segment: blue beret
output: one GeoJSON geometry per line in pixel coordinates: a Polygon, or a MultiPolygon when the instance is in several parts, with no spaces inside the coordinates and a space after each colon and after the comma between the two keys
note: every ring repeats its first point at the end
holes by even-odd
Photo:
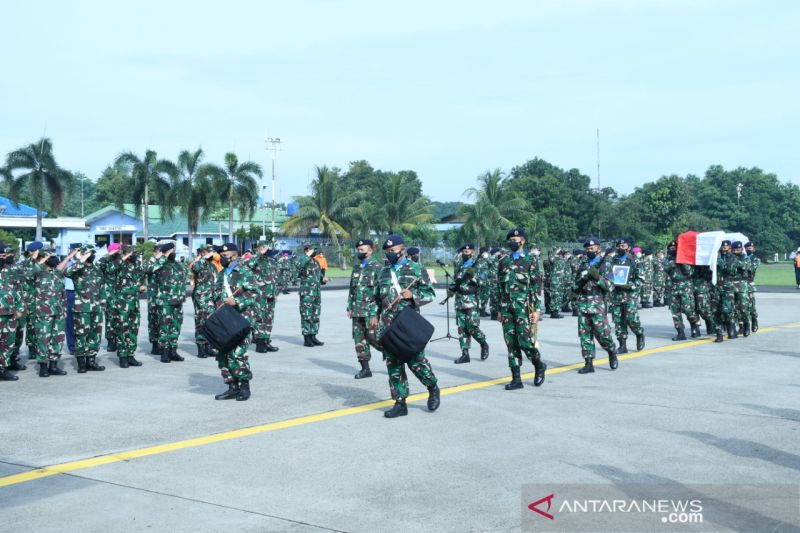
{"type": "Polygon", "coordinates": [[[230,251],[237,252],[239,251],[237,245],[233,243],[227,243],[222,246],[222,252],[230,251]]]}
{"type": "Polygon", "coordinates": [[[411,247],[407,249],[407,251],[408,255],[413,256],[417,255],[421,252],[420,248],[416,247],[411,247]]]}
{"type": "Polygon", "coordinates": [[[748,242],[744,244],[744,246],[745,248],[750,247],[754,247],[754,246],[753,242],[749,241],[748,242]]]}
{"type": "Polygon", "coordinates": [[[80,243],[71,243],[69,246],[70,251],[71,250],[73,249],[77,249],[81,248],[82,244],[80,243]]]}
{"type": "Polygon", "coordinates": [[[741,241],[735,241],[731,243],[731,248],[736,249],[737,249],[743,248],[743,245],[741,241]]]}
{"type": "Polygon", "coordinates": [[[616,242],[616,246],[618,246],[622,244],[626,244],[631,247],[632,243],[631,239],[622,237],[624,238],[619,238],[616,242]]]}
{"type": "Polygon", "coordinates": [[[463,245],[462,250],[475,250],[475,248],[474,244],[470,243],[468,243],[463,245]]]}
{"type": "Polygon", "coordinates": [[[584,241],[583,246],[586,247],[595,245],[599,245],[600,243],[599,239],[598,239],[594,237],[589,237],[584,241]]]}
{"type": "Polygon", "coordinates": [[[385,250],[392,247],[400,244],[404,244],[404,240],[402,236],[396,234],[392,234],[387,237],[383,244],[382,248],[385,250]]]}
{"type": "Polygon", "coordinates": [[[731,241],[729,240],[724,240],[721,242],[721,246],[731,246],[731,241]]]}
{"type": "Polygon", "coordinates": [[[26,250],[29,251],[34,251],[39,250],[43,248],[43,243],[39,241],[33,241],[26,246],[26,250]]]}
{"type": "Polygon", "coordinates": [[[162,245],[161,244],[160,250],[162,253],[166,253],[171,250],[175,248],[175,247],[174,243],[166,243],[162,245]]]}
{"type": "Polygon", "coordinates": [[[513,237],[520,237],[527,238],[527,235],[524,229],[520,227],[518,227],[511,230],[507,233],[506,238],[507,240],[513,237]]]}
{"type": "Polygon", "coordinates": [[[361,239],[356,242],[355,246],[356,248],[362,246],[368,246],[372,247],[374,246],[374,242],[372,240],[368,239],[361,239]]]}

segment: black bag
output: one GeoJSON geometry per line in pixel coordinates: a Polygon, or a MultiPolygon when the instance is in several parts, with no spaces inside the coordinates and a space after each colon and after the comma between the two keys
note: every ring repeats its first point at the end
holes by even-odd
{"type": "Polygon", "coordinates": [[[380,343],[386,352],[406,362],[412,361],[423,351],[433,335],[434,326],[411,307],[405,307],[397,316],[381,336],[380,343]]]}
{"type": "Polygon", "coordinates": [[[202,332],[212,346],[222,353],[226,353],[232,350],[247,336],[251,329],[249,321],[243,317],[235,307],[228,305],[222,305],[206,320],[202,327],[202,332]]]}

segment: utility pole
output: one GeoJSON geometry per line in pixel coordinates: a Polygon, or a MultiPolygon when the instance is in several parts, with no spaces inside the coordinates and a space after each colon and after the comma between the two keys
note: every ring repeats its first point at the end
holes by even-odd
{"type": "MultiPolygon", "coordinates": [[[[269,137],[266,139],[267,149],[272,151],[272,211],[271,230],[273,234],[273,239],[276,234],[275,218],[276,218],[275,194],[276,188],[276,176],[275,172],[276,158],[276,154],[282,139],[278,138],[269,137]]],[[[264,228],[263,232],[265,236],[265,219],[264,222],[264,228]]]]}

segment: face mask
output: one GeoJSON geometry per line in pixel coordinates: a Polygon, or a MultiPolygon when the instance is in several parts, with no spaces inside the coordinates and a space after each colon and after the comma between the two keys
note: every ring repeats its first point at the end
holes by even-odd
{"type": "Polygon", "coordinates": [[[60,262],[57,256],[50,256],[45,262],[46,265],[51,268],[55,268],[60,262]]]}
{"type": "Polygon", "coordinates": [[[393,265],[397,263],[400,258],[401,254],[400,253],[392,252],[386,252],[386,258],[389,263],[393,265]]]}
{"type": "Polygon", "coordinates": [[[359,260],[363,260],[367,259],[367,253],[365,252],[358,252],[357,256],[359,260]]]}
{"type": "Polygon", "coordinates": [[[137,257],[136,254],[132,254],[128,259],[128,262],[133,263],[134,263],[137,261],[137,257]]]}
{"type": "Polygon", "coordinates": [[[627,251],[624,249],[620,248],[616,248],[616,252],[618,256],[622,256],[626,255],[627,251]]]}
{"type": "Polygon", "coordinates": [[[221,266],[225,267],[229,266],[230,262],[230,258],[226,256],[222,256],[220,259],[220,262],[221,266]]]}
{"type": "Polygon", "coordinates": [[[589,260],[591,260],[593,259],[597,256],[597,252],[593,251],[586,251],[585,254],[589,260]]]}
{"type": "Polygon", "coordinates": [[[508,244],[509,248],[512,252],[516,252],[520,249],[521,243],[517,241],[510,241],[508,244]]]}
{"type": "Polygon", "coordinates": [[[466,254],[462,254],[462,261],[465,262],[469,261],[471,258],[471,256],[466,254]]]}
{"type": "Polygon", "coordinates": [[[175,261],[176,259],[176,258],[175,254],[171,254],[167,256],[167,260],[170,261],[175,261]]]}
{"type": "Polygon", "coordinates": [[[12,256],[5,258],[6,265],[7,264],[11,265],[15,263],[15,258],[12,256]]]}
{"type": "Polygon", "coordinates": [[[86,259],[86,263],[91,264],[93,263],[95,259],[95,255],[93,254],[86,259]]]}

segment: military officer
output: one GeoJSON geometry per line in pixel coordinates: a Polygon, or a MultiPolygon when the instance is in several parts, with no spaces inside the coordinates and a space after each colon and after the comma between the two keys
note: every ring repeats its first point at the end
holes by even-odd
{"type": "Polygon", "coordinates": [[[256,249],[257,253],[244,263],[253,273],[259,291],[254,312],[254,339],[256,343],[256,353],[275,352],[279,349],[271,344],[271,336],[275,313],[276,299],[278,292],[278,269],[277,265],[270,255],[270,246],[268,241],[259,239],[256,249]]]}
{"type": "Polygon", "coordinates": [[[748,271],[748,304],[750,323],[752,332],[756,332],[759,328],[755,294],[756,293],[755,278],[757,270],[761,264],[761,260],[755,255],[755,246],[753,242],[747,242],[744,246],[747,255],[747,259],[750,263],[750,267],[748,271]]]}
{"type": "Polygon", "coordinates": [[[205,246],[191,263],[189,267],[194,283],[192,294],[192,300],[194,308],[195,332],[195,338],[199,358],[206,358],[212,354],[212,349],[202,331],[203,324],[215,309],[213,302],[213,296],[216,284],[217,270],[213,263],[214,255],[214,246],[209,244],[205,246]]]}
{"type": "Polygon", "coordinates": [[[305,347],[321,346],[325,343],[318,340],[316,336],[319,330],[319,320],[321,309],[321,289],[322,275],[319,263],[313,257],[315,251],[313,246],[306,244],[303,249],[303,255],[298,257],[295,264],[300,285],[299,290],[301,328],[305,347]]]}
{"type": "Polygon", "coordinates": [[[677,263],[677,242],[673,241],[668,244],[667,255],[667,261],[665,265],[665,272],[670,282],[671,289],[670,310],[677,335],[671,339],[675,341],[686,340],[682,314],[686,315],[690,325],[691,337],[695,338],[701,336],[695,303],[694,290],[692,279],[694,275],[693,266],[689,264],[677,263]]]}
{"type": "Polygon", "coordinates": [[[639,264],[630,252],[631,241],[625,237],[616,241],[616,253],[609,263],[613,273],[615,266],[628,267],[628,275],[624,283],[615,283],[611,297],[611,310],[618,342],[617,354],[623,354],[628,353],[627,346],[628,327],[636,336],[636,347],[637,351],[643,350],[645,343],[644,331],[640,322],[638,310],[638,290],[643,282],[643,273],[639,268],[639,264]]]}
{"type": "Polygon", "coordinates": [[[183,357],[177,354],[177,345],[183,318],[183,312],[182,305],[185,300],[186,286],[186,277],[184,268],[177,263],[175,245],[171,241],[161,245],[160,250],[163,255],[157,259],[153,267],[153,274],[157,282],[156,301],[159,307],[158,311],[159,319],[159,334],[158,341],[161,352],[161,363],[167,363],[174,361],[184,361],[183,357]]]}
{"type": "Polygon", "coordinates": [[[744,337],[748,337],[750,333],[749,286],[750,272],[751,264],[744,252],[744,247],[742,241],[734,241],[731,245],[732,252],[736,260],[736,265],[734,277],[735,299],[736,318],[739,324],[739,329],[744,337]]]}
{"type": "Polygon", "coordinates": [[[18,321],[23,315],[24,307],[18,281],[15,277],[14,272],[7,260],[10,255],[13,262],[13,249],[0,242],[0,381],[15,381],[19,378],[9,371],[13,369],[14,357],[13,355],[18,321]]]}
{"type": "Polygon", "coordinates": [[[73,325],[75,337],[75,353],[78,366],[78,373],[85,373],[89,371],[103,371],[106,367],[98,365],[96,361],[102,336],[102,322],[104,298],[103,275],[98,266],[94,264],[94,258],[95,250],[93,245],[83,245],[78,247],[78,252],[65,270],[65,277],[73,281],[74,291],[73,316],[73,325]]]}
{"type": "Polygon", "coordinates": [[[46,377],[53,375],[63,376],[68,373],[64,370],[59,369],[58,364],[62,354],[62,346],[65,340],[65,312],[63,271],[68,261],[76,254],[78,250],[74,250],[61,262],[52,247],[43,247],[33,264],[34,282],[34,305],[33,314],[35,322],[37,349],[37,362],[39,366],[39,377],[46,377]]]}
{"type": "Polygon", "coordinates": [[[481,284],[479,266],[482,259],[475,257],[475,245],[468,243],[462,246],[460,256],[456,263],[453,285],[448,290],[448,298],[455,296],[456,323],[459,335],[459,342],[462,353],[460,357],[453,362],[457,364],[470,363],[469,351],[472,337],[478,342],[481,348],[481,361],[489,357],[489,347],[484,334],[480,328],[480,312],[479,314],[481,284]]]}
{"type": "Polygon", "coordinates": [[[355,345],[356,357],[362,369],[354,375],[355,379],[373,377],[369,364],[371,358],[370,339],[374,340],[375,332],[369,329],[370,319],[377,314],[376,293],[378,286],[378,276],[382,268],[382,262],[373,257],[374,249],[374,242],[369,239],[362,239],[355,242],[356,260],[351,273],[346,312],[348,317],[352,322],[352,335],[355,345]]]}
{"type": "Polygon", "coordinates": [[[736,327],[736,320],[734,308],[736,295],[735,280],[737,274],[738,262],[736,258],[731,252],[731,240],[722,240],[717,261],[717,289],[718,307],[717,305],[718,322],[726,329],[729,340],[738,338],[736,327]]]}

